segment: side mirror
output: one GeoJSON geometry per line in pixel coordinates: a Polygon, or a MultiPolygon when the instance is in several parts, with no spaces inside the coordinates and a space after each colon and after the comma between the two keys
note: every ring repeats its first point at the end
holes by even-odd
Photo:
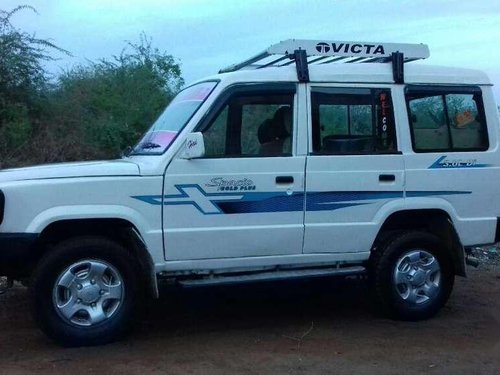
{"type": "Polygon", "coordinates": [[[200,132],[189,133],[184,144],[183,149],[180,154],[180,159],[189,159],[200,158],[205,155],[205,150],[203,134],[200,132]]]}

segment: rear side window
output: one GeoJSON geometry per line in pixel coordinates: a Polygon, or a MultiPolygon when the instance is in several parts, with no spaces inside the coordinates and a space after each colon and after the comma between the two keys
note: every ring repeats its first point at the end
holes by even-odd
{"type": "Polygon", "coordinates": [[[478,87],[471,87],[457,88],[408,86],[406,90],[406,97],[414,151],[419,152],[442,152],[477,151],[486,150],[489,146],[481,92],[478,87]]]}
{"type": "Polygon", "coordinates": [[[397,151],[391,95],[389,89],[339,88],[312,88],[312,119],[313,153],[318,154],[356,154],[389,153],[397,151]]]}

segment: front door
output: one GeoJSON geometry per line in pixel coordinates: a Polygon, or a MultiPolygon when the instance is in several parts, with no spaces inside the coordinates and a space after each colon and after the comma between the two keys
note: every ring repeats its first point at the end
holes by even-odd
{"type": "Polygon", "coordinates": [[[167,169],[164,184],[163,213],[165,256],[166,260],[187,260],[301,254],[303,235],[304,183],[305,156],[296,156],[294,142],[297,112],[296,84],[259,85],[235,86],[224,94],[196,130],[203,132],[206,154],[203,158],[190,160],[174,159],[167,169]]]}

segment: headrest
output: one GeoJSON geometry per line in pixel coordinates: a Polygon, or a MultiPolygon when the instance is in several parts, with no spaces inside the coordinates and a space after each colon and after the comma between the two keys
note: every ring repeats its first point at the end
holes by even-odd
{"type": "Polygon", "coordinates": [[[290,106],[281,106],[275,113],[272,119],[268,119],[263,122],[259,127],[258,132],[258,138],[260,143],[263,144],[279,140],[283,140],[289,137],[290,135],[289,129],[291,128],[291,124],[292,114],[290,106]]]}

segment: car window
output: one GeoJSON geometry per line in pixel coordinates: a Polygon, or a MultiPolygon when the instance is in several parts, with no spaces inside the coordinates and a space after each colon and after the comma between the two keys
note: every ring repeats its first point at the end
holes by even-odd
{"type": "Polygon", "coordinates": [[[239,94],[229,99],[214,119],[203,131],[206,152],[205,157],[218,157],[285,156],[291,154],[291,148],[293,132],[293,106],[294,94],[267,94],[263,92],[258,94],[239,94]]]}
{"type": "Polygon", "coordinates": [[[469,88],[466,92],[461,93],[458,88],[428,88],[415,86],[407,88],[406,99],[407,99],[410,124],[412,133],[414,150],[418,152],[449,151],[463,151],[484,150],[488,148],[487,131],[480,89],[469,88]]]}
{"type": "Polygon", "coordinates": [[[318,154],[346,154],[391,152],[396,151],[396,143],[394,121],[390,91],[383,89],[313,88],[311,93],[312,101],[312,117],[313,151],[318,154]]]}
{"type": "Polygon", "coordinates": [[[131,154],[147,154],[156,155],[161,154],[166,151],[176,138],[178,134],[196,112],[207,99],[218,83],[214,81],[209,81],[196,84],[183,90],[174,98],[148,131],[134,148],[131,154]]]}

